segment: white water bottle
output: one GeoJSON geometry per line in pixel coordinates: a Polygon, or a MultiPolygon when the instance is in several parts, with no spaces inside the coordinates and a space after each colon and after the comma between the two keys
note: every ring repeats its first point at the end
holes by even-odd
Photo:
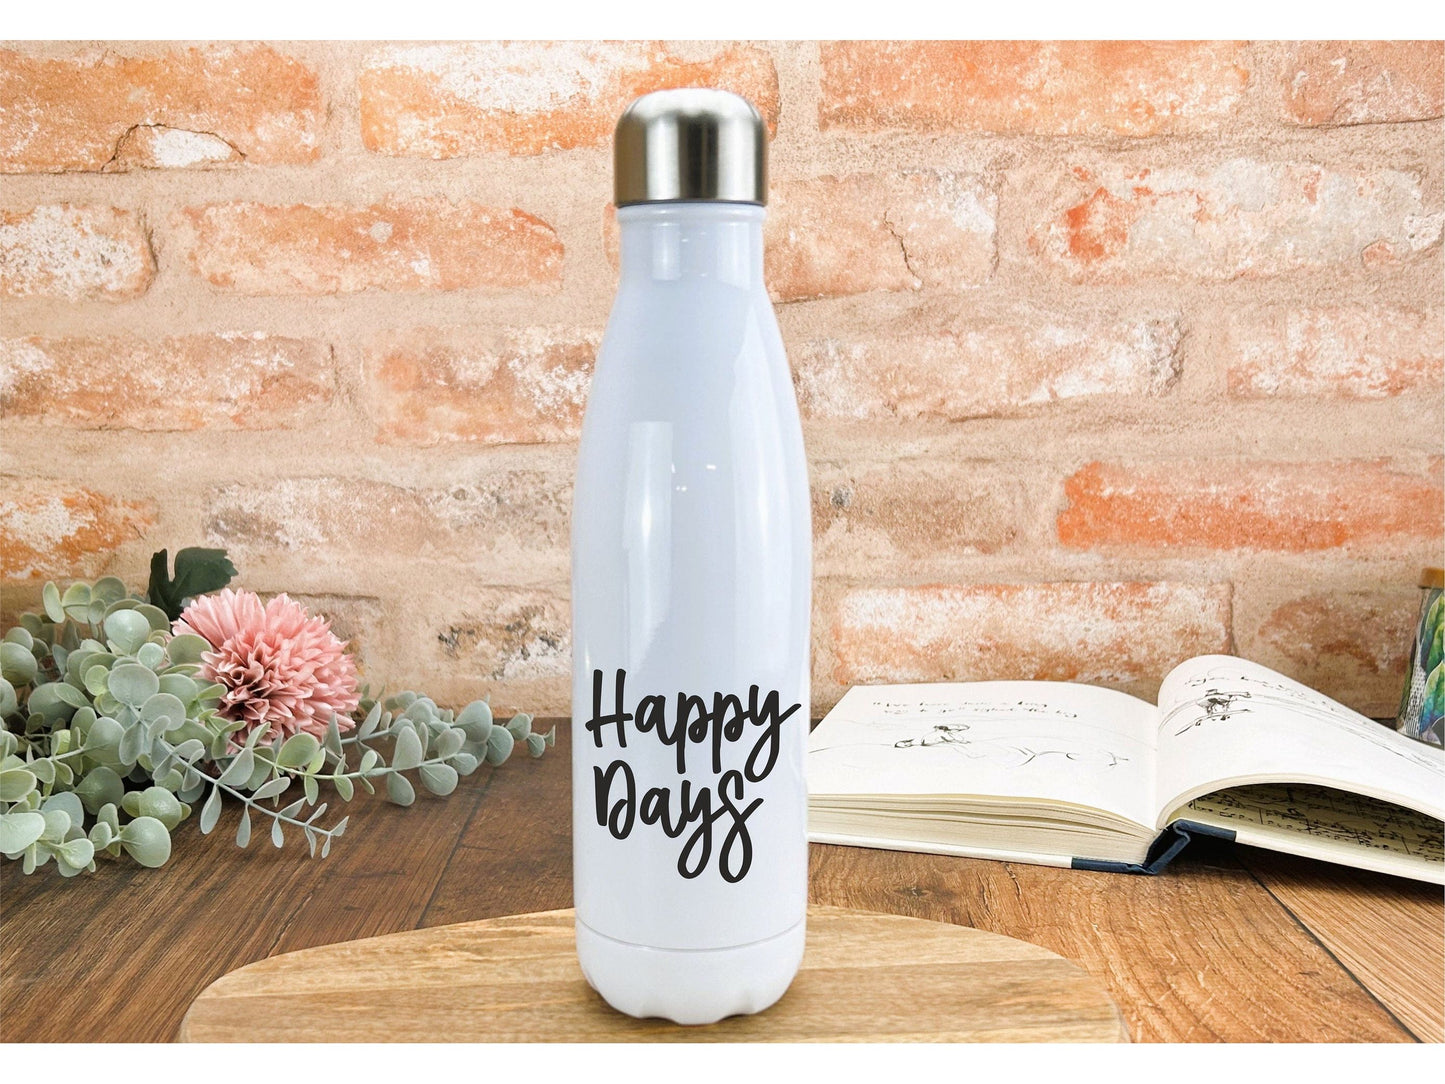
{"type": "Polygon", "coordinates": [[[598,356],[582,433],[572,521],[574,887],[578,954],[586,979],[612,1006],[631,1015],[698,1024],[765,1009],[783,995],[798,968],[804,947],[807,888],[805,748],[808,727],[811,537],[806,465],[794,390],[762,271],[767,136],[760,114],[744,99],[721,91],[694,89],[650,93],[628,106],[616,131],[616,205],[621,237],[621,283],[598,356]]]}

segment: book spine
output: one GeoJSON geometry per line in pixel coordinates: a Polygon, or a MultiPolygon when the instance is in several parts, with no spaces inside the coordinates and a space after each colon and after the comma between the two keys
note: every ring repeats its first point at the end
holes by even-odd
{"type": "Polygon", "coordinates": [[[1071,868],[1104,872],[1121,872],[1152,875],[1160,872],[1183,850],[1194,836],[1208,836],[1233,842],[1237,836],[1234,831],[1189,821],[1176,821],[1167,826],[1156,840],[1142,863],[1130,863],[1079,858],[1073,858],[1071,868]]]}

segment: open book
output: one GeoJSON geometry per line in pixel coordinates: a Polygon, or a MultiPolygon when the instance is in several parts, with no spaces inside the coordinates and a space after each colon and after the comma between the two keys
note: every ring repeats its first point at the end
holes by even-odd
{"type": "Polygon", "coordinates": [[[1443,884],[1442,821],[1445,816],[1445,751],[1405,737],[1280,674],[1233,656],[1202,656],[1179,665],[1164,679],[1156,706],[1122,693],[1083,684],[1041,681],[854,687],[812,733],[808,747],[809,837],[816,842],[931,852],[1095,869],[1156,872],[1197,834],[1443,884]]]}

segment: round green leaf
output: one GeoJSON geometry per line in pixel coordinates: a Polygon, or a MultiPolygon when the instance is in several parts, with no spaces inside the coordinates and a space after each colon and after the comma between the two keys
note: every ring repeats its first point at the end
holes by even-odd
{"type": "Polygon", "coordinates": [[[72,826],[72,818],[70,812],[66,808],[53,807],[40,809],[41,814],[45,820],[46,827],[41,840],[57,843],[62,842],[72,826]]]}
{"type": "Polygon", "coordinates": [[[94,856],[95,845],[87,838],[81,837],[62,844],[56,849],[57,856],[63,864],[77,870],[87,868],[94,856]]]}
{"type": "Polygon", "coordinates": [[[415,801],[415,791],[408,779],[396,772],[388,773],[386,782],[388,798],[394,803],[403,806],[409,806],[415,801]]]}
{"type": "Polygon", "coordinates": [[[43,833],[46,826],[45,819],[40,813],[32,811],[14,811],[0,815],[0,854],[13,855],[20,853],[37,841],[43,833]]]}
{"type": "Polygon", "coordinates": [[[63,703],[74,709],[90,707],[90,700],[83,691],[67,682],[55,682],[52,686],[55,696],[63,703]]]}
{"type": "Polygon", "coordinates": [[[170,694],[176,697],[184,704],[188,705],[197,699],[199,688],[198,684],[189,676],[179,673],[165,673],[160,676],[159,687],[161,692],[170,694]]]}
{"type": "Polygon", "coordinates": [[[58,587],[52,582],[47,582],[42,591],[42,603],[46,616],[58,625],[65,621],[65,616],[61,602],[61,597],[58,587]]]}
{"type": "Polygon", "coordinates": [[[148,642],[140,646],[136,654],[137,661],[148,668],[154,670],[160,670],[166,663],[165,649],[160,643],[148,642]]]}
{"type": "Polygon", "coordinates": [[[170,693],[158,692],[146,699],[141,709],[141,719],[152,736],[167,734],[184,724],[187,717],[186,708],[179,698],[170,693]]]}
{"type": "Polygon", "coordinates": [[[114,576],[106,576],[97,581],[91,588],[91,599],[101,601],[107,605],[126,597],[126,587],[122,580],[114,576]]]}
{"type": "Polygon", "coordinates": [[[141,755],[150,748],[150,740],[145,727],[137,721],[126,728],[121,741],[117,748],[116,756],[123,766],[129,768],[135,765],[141,755]]]}
{"type": "Polygon", "coordinates": [[[219,787],[212,787],[210,795],[202,807],[199,819],[199,829],[202,834],[209,834],[215,826],[219,818],[222,808],[221,792],[219,787]]]}
{"type": "Polygon", "coordinates": [[[448,727],[435,741],[433,747],[433,753],[435,757],[446,759],[451,757],[461,750],[466,741],[466,734],[460,727],[448,727]]]}
{"type": "MultiPolygon", "coordinates": [[[[117,700],[132,707],[138,708],[159,691],[159,679],[153,671],[136,663],[124,662],[117,664],[108,674],[107,689],[117,700]]],[[[113,613],[112,618],[119,616],[113,613]]]]}
{"type": "Polygon", "coordinates": [[[277,763],[283,767],[298,768],[307,765],[320,749],[320,742],[311,734],[299,731],[284,742],[277,756],[277,763]]]}
{"type": "Polygon", "coordinates": [[[97,696],[108,689],[109,666],[92,662],[87,666],[83,679],[84,688],[93,696],[97,696]]]}
{"type": "Polygon", "coordinates": [[[67,615],[79,621],[88,621],[88,613],[91,600],[91,592],[89,584],[77,581],[69,585],[61,597],[61,606],[67,615]]]}
{"type": "Polygon", "coordinates": [[[252,750],[244,747],[233,759],[218,778],[219,782],[231,787],[240,787],[246,784],[257,767],[257,760],[252,750]]]}
{"type": "Polygon", "coordinates": [[[174,794],[161,786],[151,786],[141,793],[137,804],[139,815],[143,817],[153,817],[162,823],[167,830],[173,830],[184,817],[184,808],[174,794]]]}
{"type": "Polygon", "coordinates": [[[199,663],[203,654],[212,650],[211,644],[200,636],[190,633],[185,633],[174,637],[167,643],[167,653],[173,664],[199,663]]]}
{"type": "Polygon", "coordinates": [[[396,742],[391,766],[398,771],[409,770],[419,765],[423,758],[423,749],[419,738],[414,729],[408,727],[399,731],[396,742]]]}
{"type": "Polygon", "coordinates": [[[162,822],[151,816],[141,816],[131,821],[120,830],[119,837],[122,847],[140,865],[150,868],[158,868],[168,860],[171,852],[171,837],[162,822]]]}
{"type": "Polygon", "coordinates": [[[17,694],[13,686],[7,679],[0,677],[0,717],[7,717],[18,712],[19,707],[17,694]]]}
{"type": "Polygon", "coordinates": [[[485,758],[488,763],[495,766],[505,762],[511,754],[514,744],[514,737],[505,727],[493,727],[487,742],[485,758]]]}
{"type": "Polygon", "coordinates": [[[83,689],[83,678],[87,669],[92,665],[92,661],[98,653],[96,649],[88,646],[89,640],[79,648],[69,654],[66,664],[65,679],[71,684],[83,689]]]}
{"type": "Polygon", "coordinates": [[[466,733],[469,740],[479,743],[484,742],[488,739],[493,723],[493,716],[489,705],[486,701],[478,700],[467,705],[457,716],[455,721],[466,733]]]}
{"type": "Polygon", "coordinates": [[[77,711],[70,721],[70,726],[77,738],[79,744],[83,744],[84,740],[90,729],[99,717],[92,706],[88,704],[77,711]]]}
{"type": "Polygon", "coordinates": [[[120,804],[124,795],[124,784],[119,775],[108,766],[98,766],[91,769],[75,787],[74,792],[89,812],[96,813],[107,804],[120,804]]]}
{"type": "Polygon", "coordinates": [[[37,662],[32,652],[28,647],[12,642],[2,642],[0,646],[0,675],[15,686],[29,685],[35,677],[37,670],[37,662]]]}
{"type": "Polygon", "coordinates": [[[69,703],[70,695],[60,690],[71,688],[63,683],[52,682],[34,688],[27,701],[27,709],[30,714],[40,716],[49,723],[54,723],[67,720],[73,715],[77,705],[69,703]]]}
{"type": "Polygon", "coordinates": [[[78,827],[82,825],[84,820],[84,811],[81,799],[72,791],[68,791],[53,794],[46,798],[41,805],[42,813],[55,809],[63,810],[69,818],[70,825],[78,827]]]}
{"type": "Polygon", "coordinates": [[[441,796],[450,795],[455,789],[458,782],[458,772],[447,764],[427,764],[420,768],[419,775],[423,783],[431,793],[441,796]]]}
{"type": "Polygon", "coordinates": [[[111,648],[119,654],[134,654],[146,641],[151,631],[151,626],[145,616],[133,610],[124,609],[112,612],[104,619],[103,627],[111,648]]]}
{"type": "Polygon", "coordinates": [[[124,733],[124,728],[116,719],[106,716],[99,716],[89,727],[84,746],[87,751],[117,748],[124,733]]]}
{"type": "Polygon", "coordinates": [[[33,648],[35,641],[30,631],[22,626],[16,626],[6,631],[3,637],[3,642],[19,644],[29,650],[33,648]]]}
{"type": "Polygon", "coordinates": [[[171,627],[171,622],[163,610],[151,604],[141,604],[136,607],[134,612],[146,618],[152,631],[168,632],[171,627]]]}

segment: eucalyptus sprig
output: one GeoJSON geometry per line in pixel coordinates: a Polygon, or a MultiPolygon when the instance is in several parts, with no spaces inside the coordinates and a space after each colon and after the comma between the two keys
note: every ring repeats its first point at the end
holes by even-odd
{"type": "Polygon", "coordinates": [[[201,656],[210,646],[201,636],[169,632],[183,599],[177,591],[223,587],[234,570],[222,551],[181,550],[172,581],[164,554],[157,554],[148,594],[129,594],[117,577],[43,588],[41,613],[25,613],[0,642],[0,853],[29,873],[53,860],[64,877],[95,869],[96,857],[128,855],[143,866],[160,867],[171,854],[171,834],[199,802],[201,833],[215,829],[226,798],[242,804],[235,842],[244,848],[250,841],[253,815],[270,821],[270,840],[281,848],[288,828],[303,834],[311,854],[325,856],[347,826],[347,817],[326,826],[322,786],[349,802],[358,786],[371,794],[382,780],[388,800],[407,807],[417,795],[410,772],[429,793],[445,796],[483,763],[498,765],[508,759],[519,742],[536,758],[555,742],[555,734],[535,732],[526,713],[497,724],[486,701],[477,700],[456,714],[413,692],[362,700],[346,734],[334,715],[322,739],[304,731],[285,737],[223,716],[218,709],[225,688],[202,678],[201,656]],[[298,782],[301,794],[282,805],[298,782]]]}

